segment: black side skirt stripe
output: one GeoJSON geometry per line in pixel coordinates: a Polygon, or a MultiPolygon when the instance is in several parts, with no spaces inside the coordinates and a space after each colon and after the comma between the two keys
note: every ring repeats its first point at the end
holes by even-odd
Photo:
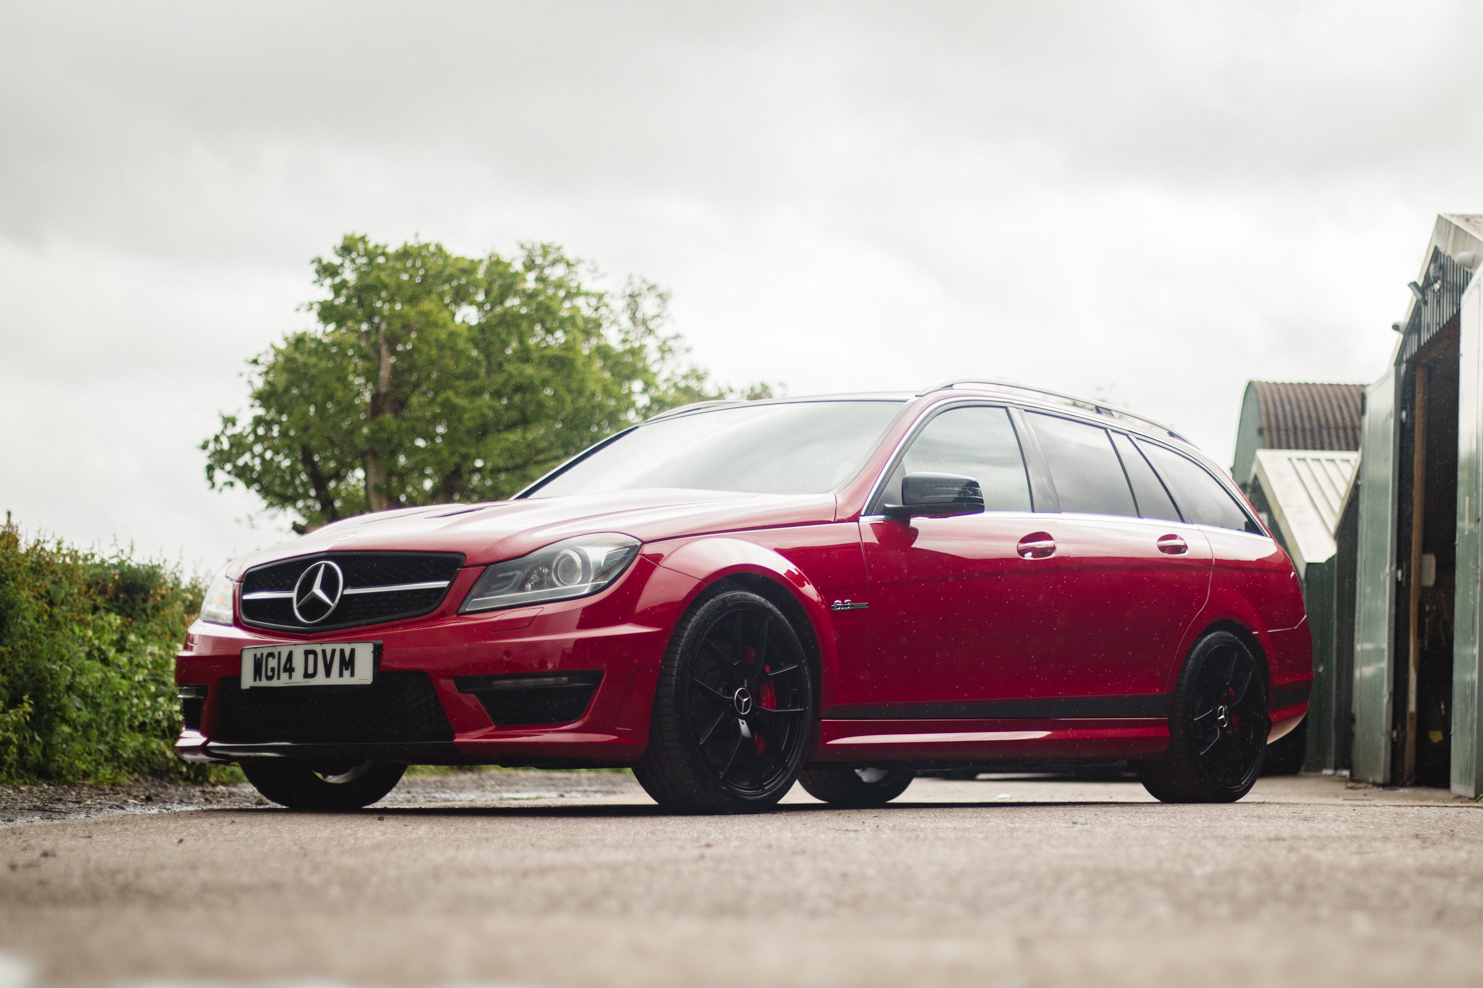
{"type": "Polygon", "coordinates": [[[1160,718],[1168,716],[1169,698],[1167,694],[1016,699],[949,703],[923,703],[833,707],[824,711],[823,720],[916,720],[1073,719],[1160,718]]]}
{"type": "Polygon", "coordinates": [[[1270,706],[1272,711],[1307,702],[1311,692],[1311,681],[1274,687],[1270,706]]]}

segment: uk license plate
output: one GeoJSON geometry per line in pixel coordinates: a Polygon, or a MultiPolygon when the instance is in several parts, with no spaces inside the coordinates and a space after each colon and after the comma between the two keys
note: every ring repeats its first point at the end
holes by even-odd
{"type": "Polygon", "coordinates": [[[241,688],[266,687],[359,685],[373,683],[377,642],[321,642],[310,644],[279,645],[244,649],[241,653],[241,688]]]}

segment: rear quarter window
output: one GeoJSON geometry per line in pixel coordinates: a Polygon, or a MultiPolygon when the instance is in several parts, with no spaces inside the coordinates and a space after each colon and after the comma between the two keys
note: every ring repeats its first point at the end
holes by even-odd
{"type": "Polygon", "coordinates": [[[1137,444],[1161,477],[1187,522],[1260,534],[1261,530],[1224,486],[1199,465],[1182,455],[1158,445],[1138,440],[1137,444]]]}
{"type": "Polygon", "coordinates": [[[1113,433],[1113,439],[1133,490],[1140,517],[1150,519],[1181,521],[1181,516],[1159,478],[1144,457],[1134,446],[1130,437],[1120,433],[1113,433]]]}

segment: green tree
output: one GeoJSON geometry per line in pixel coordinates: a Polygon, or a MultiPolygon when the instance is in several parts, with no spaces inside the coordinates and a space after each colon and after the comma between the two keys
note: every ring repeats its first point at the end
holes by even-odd
{"type": "MultiPolygon", "coordinates": [[[[366,511],[430,503],[500,499],[592,443],[657,411],[694,401],[743,395],[712,383],[705,372],[682,363],[685,350],[678,336],[664,333],[668,295],[650,283],[632,280],[619,294],[593,287],[594,272],[551,245],[526,245],[517,257],[457,257],[438,244],[414,242],[393,249],[353,234],[314,266],[315,281],[328,295],[308,305],[320,325],[294,334],[252,360],[251,415],[223,415],[220,432],[203,443],[212,487],[240,484],[258,493],[270,507],[299,515],[298,531],[366,511]]],[[[772,392],[764,385],[753,385],[743,396],[764,397],[772,392]]]]}

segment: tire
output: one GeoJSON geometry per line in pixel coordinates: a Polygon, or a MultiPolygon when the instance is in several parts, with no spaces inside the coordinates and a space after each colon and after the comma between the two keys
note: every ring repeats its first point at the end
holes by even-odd
{"type": "Polygon", "coordinates": [[[1236,634],[1217,630],[1201,638],[1190,651],[1172,697],[1169,716],[1170,745],[1162,757],[1135,766],[1146,789],[1160,801],[1173,803],[1234,802],[1247,794],[1261,773],[1269,724],[1265,670],[1253,652],[1236,634]]]}
{"type": "Polygon", "coordinates": [[[640,784],[666,811],[684,813],[732,813],[764,810],[774,805],[791,787],[810,742],[814,708],[814,684],[809,662],[796,632],[779,609],[763,597],[745,590],[728,590],[700,600],[680,622],[670,642],[657,684],[648,747],[633,771],[640,784]]]}
{"type": "Polygon", "coordinates": [[[369,759],[358,764],[326,766],[291,760],[249,760],[240,763],[244,773],[255,788],[266,798],[289,808],[309,810],[347,810],[363,808],[380,800],[397,785],[406,769],[404,764],[369,759]]]}
{"type": "Polygon", "coordinates": [[[808,793],[836,808],[869,808],[881,806],[901,795],[913,781],[915,774],[912,770],[893,770],[877,768],[845,768],[828,767],[802,770],[797,780],[808,793]]]}

